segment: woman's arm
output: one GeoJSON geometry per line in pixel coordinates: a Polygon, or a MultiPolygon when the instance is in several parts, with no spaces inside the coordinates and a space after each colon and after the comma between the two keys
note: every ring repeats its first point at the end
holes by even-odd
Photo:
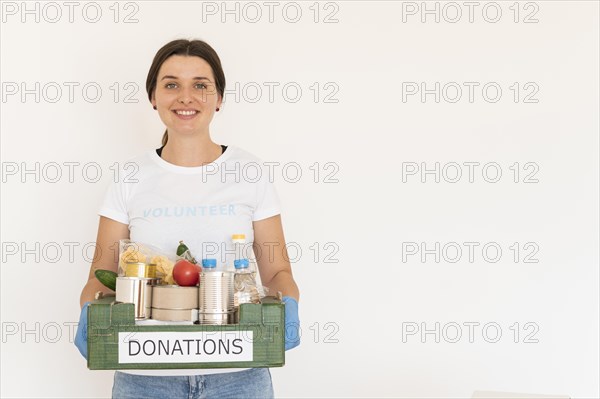
{"type": "Polygon", "coordinates": [[[80,298],[80,304],[82,308],[85,302],[94,300],[95,293],[99,291],[106,293],[114,293],[109,289],[99,282],[95,277],[94,269],[102,269],[111,270],[117,273],[118,263],[118,256],[119,240],[129,238],[129,230],[128,225],[121,223],[105,217],[101,216],[99,223],[98,232],[94,256],[90,269],[88,280],[82,291],[80,298]]]}
{"type": "Polygon", "coordinates": [[[281,291],[283,295],[299,300],[299,290],[293,278],[285,241],[280,214],[269,218],[253,222],[254,234],[254,251],[256,255],[260,275],[262,283],[273,292],[281,291]]]}

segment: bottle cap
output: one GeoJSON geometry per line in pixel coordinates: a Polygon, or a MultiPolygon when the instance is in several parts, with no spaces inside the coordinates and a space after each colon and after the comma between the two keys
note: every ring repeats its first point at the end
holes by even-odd
{"type": "Polygon", "coordinates": [[[202,267],[207,268],[212,268],[216,267],[216,259],[210,258],[212,259],[202,259],[202,267]]]}
{"type": "Polygon", "coordinates": [[[234,260],[234,267],[237,269],[248,268],[249,266],[249,260],[247,259],[238,259],[234,260]]]}

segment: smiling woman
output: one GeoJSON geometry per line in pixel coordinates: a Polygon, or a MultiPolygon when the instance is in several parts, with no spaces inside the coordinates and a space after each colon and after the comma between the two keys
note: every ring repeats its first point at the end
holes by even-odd
{"type": "MultiPolygon", "coordinates": [[[[138,166],[135,185],[122,181],[111,183],[99,213],[100,219],[96,249],[97,253],[108,253],[121,238],[147,243],[162,249],[167,253],[175,253],[179,242],[184,240],[192,253],[202,255],[205,243],[216,244],[230,242],[232,234],[245,234],[255,253],[270,255],[256,258],[261,282],[274,293],[279,291],[284,295],[285,313],[286,350],[299,345],[298,288],[293,278],[281,222],[279,198],[266,170],[261,171],[258,179],[234,179],[222,180],[218,174],[207,173],[218,169],[235,170],[247,165],[265,165],[257,157],[237,147],[217,144],[211,138],[210,123],[222,104],[225,87],[225,78],[219,57],[207,43],[197,40],[175,40],[162,47],[155,56],[149,71],[146,83],[148,98],[166,127],[161,146],[129,160],[138,166]],[[284,250],[273,252],[273,246],[284,250]]],[[[116,371],[112,397],[273,397],[273,392],[269,368],[255,369],[170,369],[116,371]]],[[[88,281],[81,294],[82,314],[79,326],[85,325],[86,307],[97,291],[105,290],[94,277],[93,271],[97,268],[117,270],[117,261],[94,256],[88,281]]],[[[86,356],[87,341],[82,327],[75,338],[78,348],[86,356]]]]}

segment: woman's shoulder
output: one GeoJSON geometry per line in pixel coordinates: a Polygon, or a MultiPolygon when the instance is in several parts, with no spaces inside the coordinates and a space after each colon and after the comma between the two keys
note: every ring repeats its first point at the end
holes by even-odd
{"type": "Polygon", "coordinates": [[[251,162],[262,163],[262,158],[251,152],[243,148],[236,145],[228,145],[226,152],[230,150],[230,156],[225,159],[227,160],[241,162],[251,162]]]}

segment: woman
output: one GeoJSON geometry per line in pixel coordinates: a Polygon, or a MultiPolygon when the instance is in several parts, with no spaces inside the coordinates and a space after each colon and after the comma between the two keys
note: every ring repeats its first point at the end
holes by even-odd
{"type": "MultiPolygon", "coordinates": [[[[76,344],[83,355],[87,356],[85,326],[87,322],[87,305],[98,291],[109,292],[94,276],[93,271],[97,268],[117,270],[117,262],[111,251],[121,238],[150,244],[174,253],[179,240],[184,240],[193,254],[204,256],[203,245],[225,243],[233,234],[244,233],[253,246],[262,283],[273,292],[282,291],[286,309],[286,350],[299,345],[297,301],[300,293],[293,278],[285,246],[278,199],[266,173],[253,173],[250,179],[239,171],[249,165],[260,165],[259,159],[236,147],[219,145],[212,141],[208,127],[215,113],[220,110],[225,88],[225,78],[218,55],[207,43],[197,40],[175,40],[165,45],[157,52],[149,71],[146,84],[149,99],[167,128],[162,141],[163,146],[133,159],[137,173],[110,186],[101,209],[95,256],[90,270],[89,279],[82,292],[80,301],[82,309],[76,344]]],[[[273,397],[273,391],[269,369],[257,369],[141,370],[116,371],[113,389],[113,397],[273,397]]]]}

